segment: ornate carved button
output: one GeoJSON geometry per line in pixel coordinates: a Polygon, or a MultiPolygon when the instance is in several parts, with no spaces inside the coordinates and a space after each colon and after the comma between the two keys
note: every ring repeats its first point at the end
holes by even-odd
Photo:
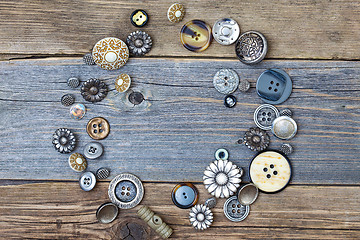
{"type": "Polygon", "coordinates": [[[228,198],[224,204],[224,213],[225,215],[230,221],[237,222],[243,221],[248,215],[251,207],[243,205],[238,201],[237,196],[231,196],[233,197],[228,198]]]}
{"type": "Polygon", "coordinates": [[[198,191],[195,186],[191,183],[180,183],[175,186],[172,191],[171,195],[173,203],[178,207],[184,209],[190,208],[196,204],[198,200],[198,191]]]}
{"type": "Polygon", "coordinates": [[[290,144],[286,143],[284,144],[282,144],[280,148],[280,151],[286,155],[288,155],[292,153],[293,152],[293,148],[290,144]]]}
{"type": "Polygon", "coordinates": [[[130,17],[131,23],[136,27],[143,27],[147,23],[149,18],[146,12],[143,10],[138,9],[133,12],[130,17]]]}
{"type": "Polygon", "coordinates": [[[239,77],[235,71],[231,69],[220,69],[214,76],[213,80],[213,84],[216,90],[219,92],[223,94],[229,94],[234,92],[237,88],[239,84],[239,77]]]}
{"type": "Polygon", "coordinates": [[[87,144],[86,144],[84,148],[84,154],[87,159],[95,159],[100,157],[103,153],[103,147],[100,143],[96,142],[91,142],[87,144]]]}
{"type": "Polygon", "coordinates": [[[296,135],[297,131],[297,125],[295,121],[291,118],[286,116],[282,116],[277,118],[273,121],[271,130],[275,136],[281,139],[287,140],[292,138],[296,135]]]}
{"type": "Polygon", "coordinates": [[[92,118],[88,123],[86,128],[88,135],[92,138],[96,140],[101,140],[107,137],[110,131],[110,126],[107,120],[101,117],[94,117],[96,118],[92,118]]]}
{"type": "Polygon", "coordinates": [[[93,102],[98,102],[102,100],[106,97],[108,92],[108,88],[106,84],[102,81],[98,79],[92,78],[91,78],[82,85],[81,90],[81,94],[86,101],[93,102]]]}
{"type": "Polygon", "coordinates": [[[167,14],[167,16],[170,22],[175,23],[179,22],[183,19],[185,14],[185,10],[182,4],[178,3],[173,3],[169,8],[167,14]]]}
{"type": "Polygon", "coordinates": [[[99,222],[107,224],[113,222],[116,218],[118,214],[118,208],[115,204],[111,203],[104,203],[98,208],[96,212],[96,216],[99,222]]]}
{"type": "Polygon", "coordinates": [[[185,48],[191,51],[198,52],[200,52],[206,50],[210,44],[212,39],[211,28],[208,24],[203,21],[199,20],[192,20],[185,24],[182,28],[180,34],[180,38],[182,43],[185,48]]]}
{"type": "Polygon", "coordinates": [[[250,177],[252,182],[262,191],[268,193],[272,193],[277,192],[285,188],[288,184],[292,175],[290,163],[286,156],[278,152],[271,150],[261,153],[255,156],[250,165],[249,172],[250,177]]]}
{"type": "Polygon", "coordinates": [[[224,99],[224,105],[229,108],[233,108],[236,105],[237,101],[236,97],[232,95],[227,95],[224,99]]]}
{"type": "Polygon", "coordinates": [[[260,62],[265,58],[267,51],[267,43],[266,39],[261,33],[254,31],[249,31],[244,33],[239,37],[239,38],[237,42],[236,41],[235,50],[236,54],[240,61],[246,64],[255,64],[260,62]]]}
{"type": "Polygon", "coordinates": [[[213,36],[214,38],[219,44],[224,45],[230,45],[234,43],[238,38],[240,34],[240,28],[237,22],[234,20],[230,18],[221,18],[223,19],[218,19],[214,24],[212,30],[213,36]]]}
{"type": "Polygon", "coordinates": [[[115,88],[118,92],[122,93],[127,91],[130,87],[131,83],[131,79],[129,75],[127,74],[121,74],[116,78],[115,83],[115,88]]]}
{"type": "Polygon", "coordinates": [[[75,77],[72,77],[67,80],[67,85],[71,88],[76,88],[78,87],[80,83],[79,79],[75,77]]]}
{"type": "Polygon", "coordinates": [[[150,36],[145,32],[141,31],[135,31],[137,32],[133,32],[127,37],[126,42],[127,43],[131,54],[137,56],[142,56],[149,52],[151,50],[152,44],[152,40],[150,36]]]}
{"type": "Polygon", "coordinates": [[[95,175],[91,172],[85,172],[80,176],[79,181],[80,188],[85,191],[89,191],[93,189],[95,187],[96,183],[96,179],[95,175]]]}
{"type": "Polygon", "coordinates": [[[87,161],[84,156],[79,153],[74,153],[70,155],[69,158],[68,163],[69,161],[69,165],[74,171],[79,172],[80,172],[84,171],[87,167],[87,161]]]}
{"type": "Polygon", "coordinates": [[[191,225],[196,229],[199,230],[204,230],[210,227],[213,221],[213,214],[209,207],[205,205],[201,204],[197,205],[195,205],[190,211],[189,217],[191,225]]]}
{"type": "Polygon", "coordinates": [[[85,116],[86,112],[86,107],[82,104],[76,104],[72,106],[71,105],[70,111],[70,115],[73,119],[78,120],[82,119],[85,116]]]}
{"type": "Polygon", "coordinates": [[[76,145],[76,140],[74,135],[69,129],[65,128],[58,128],[53,135],[53,139],[52,142],[56,150],[60,152],[61,153],[69,153],[73,151],[76,145]]]}
{"type": "Polygon", "coordinates": [[[278,109],[274,106],[269,104],[265,104],[261,105],[255,110],[254,115],[254,121],[256,125],[260,128],[264,130],[270,130],[272,125],[272,123],[275,119],[275,118],[279,117],[279,113],[278,109]]]}
{"type": "Polygon", "coordinates": [[[104,69],[111,70],[117,69],[123,66],[127,61],[129,57],[129,50],[126,44],[121,40],[117,38],[111,37],[107,37],[97,42],[94,47],[92,53],[93,59],[95,63],[99,66],[104,69]]]}
{"type": "Polygon", "coordinates": [[[257,127],[258,128],[250,128],[245,134],[243,139],[244,143],[250,150],[255,151],[260,151],[264,150],[269,146],[270,142],[270,138],[268,134],[263,130],[257,127]]]}
{"type": "Polygon", "coordinates": [[[74,104],[75,100],[74,96],[70,94],[66,94],[62,96],[61,101],[62,105],[65,106],[69,106],[73,104],[74,104]]]}

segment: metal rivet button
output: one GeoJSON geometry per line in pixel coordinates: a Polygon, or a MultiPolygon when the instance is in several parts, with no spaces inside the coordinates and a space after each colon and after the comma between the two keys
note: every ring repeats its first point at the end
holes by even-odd
{"type": "Polygon", "coordinates": [[[270,138],[268,134],[263,130],[257,127],[258,128],[250,128],[245,134],[243,140],[245,144],[250,150],[255,151],[260,151],[264,150],[269,146],[270,142],[270,138]]]}
{"type": "Polygon", "coordinates": [[[264,59],[266,55],[267,51],[267,42],[265,38],[261,33],[254,31],[249,31],[247,32],[246,32],[241,35],[236,43],[235,48],[236,54],[240,61],[246,64],[254,64],[258,63],[264,59]]]}
{"type": "Polygon", "coordinates": [[[84,171],[87,167],[87,161],[84,156],[79,153],[74,153],[70,155],[69,158],[68,163],[69,161],[69,165],[74,171],[79,172],[80,172],[84,171]]]}
{"type": "Polygon", "coordinates": [[[295,121],[291,118],[286,116],[282,116],[277,118],[273,121],[271,130],[275,136],[281,139],[287,140],[292,138],[296,135],[297,131],[297,125],[295,121]]]}
{"type": "Polygon", "coordinates": [[[278,109],[274,106],[269,104],[264,104],[262,105],[261,105],[255,110],[254,115],[254,121],[256,125],[257,126],[262,129],[265,130],[270,130],[273,122],[275,118],[279,117],[279,113],[278,109]]]}
{"type": "Polygon", "coordinates": [[[122,93],[127,91],[130,87],[131,83],[131,79],[129,75],[127,74],[121,74],[116,78],[115,83],[115,88],[118,92],[122,93]]]}
{"type": "Polygon", "coordinates": [[[100,143],[96,142],[91,142],[87,144],[86,144],[84,148],[84,156],[88,159],[95,159],[100,157],[103,153],[103,147],[100,143]]]}
{"type": "Polygon", "coordinates": [[[91,172],[85,172],[80,176],[79,181],[80,188],[85,191],[89,191],[93,189],[95,187],[96,183],[96,179],[95,175],[91,172]]]}
{"type": "Polygon", "coordinates": [[[243,205],[249,205],[253,204],[256,200],[258,196],[258,189],[254,184],[250,183],[251,184],[247,184],[240,189],[238,193],[238,198],[239,202],[243,205]]]}
{"type": "Polygon", "coordinates": [[[104,69],[110,70],[114,70],[119,68],[123,66],[127,61],[129,57],[129,50],[126,44],[121,40],[117,38],[112,37],[108,37],[103,39],[96,43],[93,49],[92,54],[94,60],[97,65],[104,69]]]}
{"type": "Polygon", "coordinates": [[[92,138],[96,140],[100,140],[106,138],[108,135],[110,131],[110,126],[107,120],[101,117],[95,117],[89,121],[86,128],[88,135],[92,138]]]}
{"type": "Polygon", "coordinates": [[[238,24],[235,20],[228,18],[223,18],[216,21],[213,26],[212,31],[214,39],[220,44],[223,45],[229,45],[234,43],[238,38],[240,34],[240,28],[238,24]]]}
{"type": "Polygon", "coordinates": [[[143,10],[137,9],[139,10],[136,10],[131,14],[130,19],[132,24],[137,27],[142,27],[148,22],[148,18],[149,18],[146,12],[143,10]]]}
{"type": "Polygon", "coordinates": [[[75,77],[72,77],[67,80],[67,85],[72,88],[76,88],[78,87],[80,83],[79,79],[75,77]]]}
{"type": "Polygon", "coordinates": [[[211,226],[211,225],[213,221],[213,214],[209,207],[202,204],[198,205],[195,205],[190,211],[189,217],[191,225],[196,229],[199,230],[204,230],[211,226]]]}
{"type": "Polygon", "coordinates": [[[96,172],[96,177],[99,179],[105,179],[109,177],[110,175],[110,170],[106,168],[102,167],[103,168],[99,168],[96,172]]]}
{"type": "Polygon", "coordinates": [[[88,53],[84,55],[83,58],[84,63],[88,65],[94,65],[96,64],[93,58],[92,53],[88,53]]]}
{"type": "Polygon", "coordinates": [[[216,90],[221,93],[224,94],[229,94],[234,92],[237,88],[239,84],[239,78],[236,72],[230,69],[220,69],[214,76],[213,80],[213,84],[216,90]]]}
{"type": "Polygon", "coordinates": [[[199,193],[195,186],[191,183],[178,183],[173,189],[171,193],[171,198],[173,202],[177,207],[185,209],[186,208],[190,208],[196,204],[199,198],[199,193]]]}
{"type": "Polygon", "coordinates": [[[62,105],[65,106],[69,106],[73,104],[74,104],[75,100],[74,96],[73,96],[70,94],[66,94],[62,96],[61,101],[62,105]]]}
{"type": "Polygon", "coordinates": [[[73,151],[76,145],[76,140],[74,135],[69,129],[65,128],[58,128],[53,135],[53,139],[52,142],[56,150],[60,152],[61,153],[69,153],[73,151]]]}
{"type": "Polygon", "coordinates": [[[227,160],[229,158],[229,154],[227,150],[222,148],[221,149],[217,149],[215,153],[215,159],[218,160],[227,160]]]}
{"type": "Polygon", "coordinates": [[[149,52],[151,50],[152,44],[152,40],[150,36],[145,32],[141,31],[135,31],[137,32],[133,32],[127,37],[126,42],[129,48],[130,53],[133,55],[138,56],[142,56],[149,52]]]}
{"type": "Polygon", "coordinates": [[[246,80],[240,80],[239,85],[239,90],[242,92],[247,92],[250,88],[250,82],[246,80]]]}
{"type": "Polygon", "coordinates": [[[185,14],[185,10],[182,4],[178,3],[173,3],[169,8],[167,12],[167,16],[170,22],[175,23],[179,22],[183,19],[185,14]]]}
{"type": "Polygon", "coordinates": [[[115,204],[111,203],[104,203],[98,208],[96,212],[96,216],[99,222],[104,223],[110,223],[115,220],[115,219],[117,216],[119,211],[117,206],[115,204]]]}
{"type": "Polygon", "coordinates": [[[108,92],[108,88],[106,84],[102,81],[98,79],[92,78],[91,78],[82,85],[81,90],[81,94],[86,101],[93,102],[98,102],[102,100],[106,97],[108,92]]]}
{"type": "Polygon", "coordinates": [[[290,144],[286,143],[287,144],[282,144],[280,150],[280,151],[286,155],[288,155],[292,153],[293,152],[293,148],[290,144]]]}
{"type": "Polygon", "coordinates": [[[74,119],[79,120],[83,118],[85,116],[86,112],[86,107],[82,104],[77,104],[73,105],[70,109],[70,116],[74,119]]]}
{"type": "Polygon", "coordinates": [[[191,51],[198,52],[200,52],[206,50],[210,44],[212,39],[211,28],[208,24],[203,21],[199,20],[194,20],[187,22],[182,28],[180,34],[180,38],[182,43],[185,48],[191,51]]]}
{"type": "Polygon", "coordinates": [[[236,97],[232,95],[227,95],[224,99],[224,105],[229,108],[233,108],[236,105],[237,101],[236,97]]]}
{"type": "Polygon", "coordinates": [[[224,213],[225,215],[230,221],[237,222],[243,221],[248,215],[250,210],[250,207],[248,206],[242,205],[238,200],[236,196],[233,196],[226,200],[226,201],[224,204],[224,213]]]}

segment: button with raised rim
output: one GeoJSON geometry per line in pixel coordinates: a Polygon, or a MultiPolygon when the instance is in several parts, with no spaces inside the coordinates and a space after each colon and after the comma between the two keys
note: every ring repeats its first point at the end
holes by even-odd
{"type": "Polygon", "coordinates": [[[229,154],[227,150],[223,148],[219,148],[221,149],[217,149],[215,153],[215,159],[218,160],[227,160],[229,158],[229,154]]]}
{"type": "Polygon", "coordinates": [[[107,120],[101,117],[94,117],[96,118],[92,118],[88,123],[86,128],[88,135],[92,138],[96,140],[100,140],[106,138],[108,135],[110,131],[110,126],[107,120]]]}
{"type": "Polygon", "coordinates": [[[240,28],[237,22],[234,20],[230,18],[221,18],[223,19],[218,19],[214,24],[212,30],[213,36],[214,38],[219,44],[224,45],[230,45],[234,43],[238,38],[240,34],[240,28]]]}
{"type": "Polygon", "coordinates": [[[193,206],[197,203],[198,199],[198,191],[195,186],[191,183],[180,183],[175,186],[172,191],[171,195],[173,203],[178,207],[184,209],[189,208],[193,206]]]}
{"type": "Polygon", "coordinates": [[[224,213],[225,215],[230,221],[237,222],[243,221],[248,215],[251,207],[243,205],[238,201],[237,196],[232,196],[225,201],[224,206],[224,213]]]}
{"type": "Polygon", "coordinates": [[[114,221],[117,216],[119,211],[117,206],[115,204],[111,203],[104,203],[98,208],[96,212],[96,216],[99,222],[107,224],[108,223],[112,223],[110,222],[114,221]]]}
{"type": "Polygon", "coordinates": [[[286,116],[282,116],[277,118],[273,121],[271,129],[274,135],[279,138],[281,139],[288,140],[292,138],[296,135],[297,131],[297,125],[295,121],[291,118],[286,116]]]}
{"type": "Polygon", "coordinates": [[[100,143],[96,142],[91,142],[87,144],[86,144],[84,148],[84,156],[89,159],[95,159],[100,157],[103,153],[103,147],[100,143]]]}
{"type": "Polygon", "coordinates": [[[240,80],[238,75],[234,70],[230,69],[222,69],[215,73],[213,80],[213,84],[216,90],[221,93],[224,94],[230,94],[234,92],[237,88],[240,80]]]}
{"type": "Polygon", "coordinates": [[[73,170],[77,172],[81,172],[85,170],[87,167],[87,161],[84,156],[79,153],[74,153],[70,155],[68,161],[69,165],[73,170]]]}
{"type": "Polygon", "coordinates": [[[187,22],[182,28],[180,34],[180,38],[182,43],[185,48],[191,51],[198,52],[200,52],[206,50],[210,44],[212,40],[211,28],[208,24],[203,21],[199,20],[194,20],[187,22]]]}
{"type": "Polygon", "coordinates": [[[231,108],[235,107],[235,106],[237,102],[237,100],[235,96],[231,95],[227,95],[224,99],[224,105],[229,108],[231,108]]]}
{"type": "Polygon", "coordinates": [[[178,3],[173,3],[169,8],[167,12],[167,16],[170,22],[175,23],[179,22],[183,19],[185,14],[185,10],[182,4],[178,3]]]}
{"type": "Polygon", "coordinates": [[[95,175],[91,172],[86,172],[82,174],[79,179],[80,188],[85,191],[89,191],[93,189],[95,187],[96,183],[96,179],[95,175]]]}
{"type": "Polygon", "coordinates": [[[265,58],[267,51],[267,43],[266,39],[261,33],[254,31],[250,31],[243,33],[239,38],[235,45],[235,50],[236,54],[240,61],[246,64],[255,64],[260,62],[265,58]]]}
{"type": "Polygon", "coordinates": [[[147,24],[149,18],[147,13],[144,10],[138,9],[134,11],[133,11],[130,17],[131,22],[134,26],[138,27],[142,27],[147,24]]]}
{"type": "Polygon", "coordinates": [[[279,113],[278,109],[274,106],[269,104],[264,104],[262,105],[261,105],[255,110],[254,115],[254,121],[256,125],[260,128],[264,130],[270,130],[272,125],[272,123],[278,116],[279,118],[279,113]]]}

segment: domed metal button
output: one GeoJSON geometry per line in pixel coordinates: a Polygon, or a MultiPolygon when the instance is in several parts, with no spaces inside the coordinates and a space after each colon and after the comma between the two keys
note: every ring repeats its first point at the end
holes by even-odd
{"type": "Polygon", "coordinates": [[[240,189],[238,193],[238,198],[239,202],[243,205],[249,205],[253,204],[256,200],[258,196],[258,189],[254,184],[250,183],[248,184],[247,184],[240,189]]]}
{"type": "Polygon", "coordinates": [[[115,204],[111,203],[104,203],[98,208],[96,212],[96,216],[99,222],[107,224],[113,222],[116,218],[118,214],[119,211],[117,206],[115,204]]]}
{"type": "Polygon", "coordinates": [[[103,153],[103,147],[100,143],[96,142],[91,142],[87,144],[86,144],[84,148],[84,156],[88,159],[95,159],[100,157],[103,153]]]}
{"type": "Polygon", "coordinates": [[[126,44],[121,40],[117,38],[112,37],[108,37],[101,40],[96,43],[93,49],[92,54],[94,60],[97,65],[104,69],[111,70],[117,69],[123,66],[127,61],[129,57],[129,50],[126,44]]]}
{"type": "Polygon", "coordinates": [[[70,115],[73,119],[78,120],[82,119],[85,116],[86,112],[86,107],[82,104],[76,104],[72,106],[71,105],[70,111],[70,115]]]}
{"type": "Polygon", "coordinates": [[[297,131],[297,125],[295,121],[291,118],[286,116],[282,116],[277,118],[273,121],[271,130],[275,136],[281,139],[287,140],[292,138],[296,135],[297,131]]]}
{"type": "Polygon", "coordinates": [[[81,94],[86,101],[93,102],[97,102],[101,101],[107,96],[108,90],[108,86],[102,81],[98,79],[92,78],[91,78],[82,85],[81,90],[81,94]]]}
{"type": "Polygon", "coordinates": [[[254,121],[256,125],[257,126],[262,129],[265,130],[270,130],[272,125],[272,123],[275,119],[275,118],[279,117],[279,113],[278,109],[274,106],[269,104],[264,104],[262,105],[261,105],[255,110],[254,115],[254,121]]]}
{"type": "Polygon", "coordinates": [[[167,14],[167,16],[170,22],[175,23],[179,22],[183,19],[185,14],[185,10],[182,4],[178,3],[173,3],[169,8],[167,14]]]}
{"type": "Polygon", "coordinates": [[[197,203],[198,199],[198,191],[194,185],[190,183],[180,183],[175,186],[172,191],[171,195],[173,203],[178,207],[184,209],[189,208],[193,206],[197,203]]]}
{"type": "Polygon", "coordinates": [[[61,101],[62,105],[65,106],[69,106],[73,104],[74,104],[75,100],[74,96],[70,94],[66,94],[62,96],[61,101]]]}
{"type": "Polygon", "coordinates": [[[257,93],[262,100],[267,103],[274,104],[280,104],[288,99],[292,91],[292,82],[290,76],[284,71],[280,69],[271,69],[263,72],[259,77],[256,84],[256,89],[257,93]]]}
{"type": "Polygon", "coordinates": [[[76,88],[78,87],[80,83],[79,79],[75,77],[72,77],[67,80],[67,85],[72,88],[76,88]]]}
{"type": "Polygon", "coordinates": [[[266,39],[261,33],[254,31],[249,31],[244,33],[239,37],[239,38],[235,45],[235,50],[236,54],[240,61],[246,64],[254,64],[258,63],[264,59],[266,55],[267,51],[267,43],[266,39]]]}
{"type": "Polygon", "coordinates": [[[150,36],[145,32],[141,31],[135,31],[137,32],[133,32],[127,37],[126,42],[127,43],[131,54],[137,56],[142,56],[149,52],[151,50],[152,44],[152,40],[150,36]]]}
{"type": "Polygon", "coordinates": [[[229,158],[229,154],[227,150],[223,148],[219,149],[217,149],[215,153],[215,159],[218,160],[227,160],[229,158]]]}
{"type": "Polygon", "coordinates": [[[108,190],[108,194],[111,201],[119,207],[119,208],[126,209],[132,208],[138,205],[141,201],[143,197],[144,193],[144,189],[140,179],[131,174],[125,173],[117,176],[110,182],[108,190]]]}
{"type": "Polygon", "coordinates": [[[224,213],[225,215],[230,221],[237,222],[243,221],[248,215],[251,207],[243,205],[238,201],[237,196],[231,196],[233,197],[228,198],[224,204],[224,213]]]}
{"type": "Polygon", "coordinates": [[[110,170],[106,168],[102,167],[100,168],[96,171],[96,177],[99,179],[105,179],[109,177],[110,175],[110,170]]]}
{"type": "Polygon", "coordinates": [[[147,23],[149,18],[146,12],[143,10],[137,9],[139,10],[136,10],[131,14],[130,19],[132,24],[137,27],[143,27],[147,23]]]}
{"type": "Polygon", "coordinates": [[[262,191],[267,193],[271,193],[279,191],[285,188],[288,184],[292,175],[290,163],[286,156],[278,152],[271,150],[260,153],[255,156],[250,165],[249,170],[249,174],[252,182],[262,191]]]}
{"type": "Polygon", "coordinates": [[[213,84],[216,90],[221,93],[224,94],[229,94],[234,92],[237,88],[239,84],[239,77],[236,72],[230,69],[220,69],[214,76],[213,80],[213,84]]]}
{"type": "Polygon", "coordinates": [[[180,38],[182,43],[185,48],[191,51],[198,52],[200,52],[206,50],[210,44],[212,39],[211,28],[208,24],[203,21],[199,20],[192,20],[185,24],[182,28],[180,34],[180,38]]]}
{"type": "Polygon", "coordinates": [[[237,22],[234,20],[230,18],[223,18],[216,21],[213,26],[212,31],[214,39],[220,44],[223,45],[229,45],[234,43],[238,38],[240,34],[240,28],[237,22]]]}
{"type": "Polygon", "coordinates": [[[110,131],[110,126],[107,120],[101,117],[95,117],[89,121],[86,128],[88,135],[92,138],[96,140],[100,140],[106,138],[108,135],[110,131]]]}
{"type": "Polygon", "coordinates": [[[122,93],[127,91],[130,87],[131,83],[131,79],[129,75],[127,74],[121,74],[116,78],[115,83],[115,88],[118,92],[122,93]]]}
{"type": "Polygon", "coordinates": [[[79,181],[80,188],[85,191],[89,191],[93,189],[95,187],[96,183],[96,179],[95,175],[91,172],[85,172],[80,176],[79,181]]]}
{"type": "Polygon", "coordinates": [[[286,143],[284,144],[282,144],[280,148],[280,151],[286,155],[288,155],[292,153],[293,152],[293,148],[290,144],[286,143]]]}
{"type": "Polygon", "coordinates": [[[236,105],[237,101],[236,97],[232,95],[227,95],[224,99],[224,105],[229,108],[233,108],[236,105]]]}
{"type": "Polygon", "coordinates": [[[70,155],[69,158],[68,163],[69,161],[69,165],[74,171],[79,172],[80,172],[84,171],[87,167],[87,161],[84,156],[79,153],[74,153],[70,155]]]}
{"type": "Polygon", "coordinates": [[[242,92],[247,92],[250,88],[250,82],[246,80],[242,79],[244,80],[240,80],[239,85],[239,90],[242,92]]]}
{"type": "Polygon", "coordinates": [[[83,56],[83,60],[86,65],[93,65],[97,64],[95,63],[93,58],[92,53],[88,53],[83,56]]]}
{"type": "Polygon", "coordinates": [[[283,116],[292,117],[292,111],[290,109],[286,108],[284,110],[283,108],[280,112],[280,116],[283,116]]]}
{"type": "Polygon", "coordinates": [[[69,129],[65,128],[58,128],[53,135],[53,139],[52,142],[56,150],[60,152],[61,153],[68,153],[72,152],[75,148],[76,144],[76,140],[74,135],[69,129]]]}

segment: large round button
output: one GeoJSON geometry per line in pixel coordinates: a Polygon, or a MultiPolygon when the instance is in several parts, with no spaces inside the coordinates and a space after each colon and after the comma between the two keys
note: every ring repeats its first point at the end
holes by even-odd
{"type": "Polygon", "coordinates": [[[77,172],[81,172],[85,170],[87,167],[87,161],[84,156],[79,153],[74,153],[70,155],[68,161],[69,165],[73,170],[77,172]]]}
{"type": "Polygon", "coordinates": [[[249,172],[250,177],[252,182],[262,191],[268,193],[273,193],[281,190],[285,188],[289,182],[292,174],[291,170],[291,166],[289,161],[286,156],[280,153],[273,150],[269,150],[261,153],[254,157],[250,165],[249,172]]]}
{"type": "Polygon", "coordinates": [[[91,172],[86,172],[82,174],[79,179],[80,188],[85,191],[89,191],[93,189],[95,187],[96,183],[96,179],[95,175],[91,172]]]}
{"type": "Polygon", "coordinates": [[[264,130],[270,130],[272,125],[272,123],[275,119],[275,118],[279,117],[279,113],[278,109],[274,106],[269,104],[265,104],[261,105],[255,110],[254,115],[254,121],[256,125],[260,128],[264,130]]]}
{"type": "Polygon", "coordinates": [[[206,50],[210,44],[212,39],[211,28],[208,24],[203,21],[199,20],[192,20],[185,24],[182,28],[180,34],[180,38],[182,43],[185,48],[191,51],[198,52],[200,52],[206,50]]]}
{"type": "Polygon", "coordinates": [[[173,189],[171,194],[173,203],[178,207],[184,209],[189,208],[193,206],[197,203],[198,199],[198,191],[194,185],[190,183],[181,183],[176,185],[173,189]]]}
{"type": "Polygon", "coordinates": [[[223,45],[229,45],[234,43],[238,38],[240,34],[240,28],[237,22],[234,20],[230,18],[223,18],[216,21],[213,26],[212,31],[214,39],[220,44],[223,45]]]}
{"type": "Polygon", "coordinates": [[[117,38],[112,37],[108,37],[101,40],[96,43],[93,49],[92,54],[94,60],[97,65],[104,69],[111,70],[117,69],[124,65],[127,61],[129,57],[129,50],[126,44],[121,40],[117,38]]]}
{"type": "Polygon", "coordinates": [[[228,198],[224,204],[224,213],[225,215],[230,221],[237,222],[243,221],[248,215],[249,214],[250,208],[247,204],[247,206],[243,205],[238,201],[237,196],[233,196],[229,198],[228,198]]]}
{"type": "Polygon", "coordinates": [[[138,9],[133,12],[130,17],[130,20],[133,25],[137,27],[143,27],[147,23],[149,18],[146,12],[143,10],[138,9]]]}
{"type": "Polygon", "coordinates": [[[95,117],[89,121],[86,128],[88,135],[92,138],[96,140],[100,140],[106,138],[108,135],[110,131],[110,126],[107,120],[101,117],[95,117]]]}
{"type": "Polygon", "coordinates": [[[93,142],[86,144],[84,148],[84,154],[86,158],[91,159],[95,159],[99,157],[103,154],[103,147],[100,143],[96,142],[93,142]]]}
{"type": "Polygon", "coordinates": [[[246,64],[254,64],[258,63],[264,59],[266,55],[267,51],[267,43],[266,39],[261,33],[254,31],[250,31],[243,33],[239,38],[237,42],[236,41],[235,50],[236,54],[240,61],[246,64]]]}
{"type": "Polygon", "coordinates": [[[175,23],[179,22],[183,19],[185,14],[185,10],[182,4],[178,3],[173,3],[169,8],[167,14],[167,16],[170,22],[175,23]]]}
{"type": "Polygon", "coordinates": [[[224,94],[229,94],[234,92],[237,88],[239,84],[239,77],[235,71],[231,69],[220,69],[214,76],[213,80],[213,84],[216,90],[221,93],[224,94]]]}
{"type": "Polygon", "coordinates": [[[277,118],[273,121],[271,130],[275,136],[281,139],[288,140],[292,138],[296,135],[297,131],[297,125],[295,121],[291,118],[286,116],[282,116],[277,118]]]}

